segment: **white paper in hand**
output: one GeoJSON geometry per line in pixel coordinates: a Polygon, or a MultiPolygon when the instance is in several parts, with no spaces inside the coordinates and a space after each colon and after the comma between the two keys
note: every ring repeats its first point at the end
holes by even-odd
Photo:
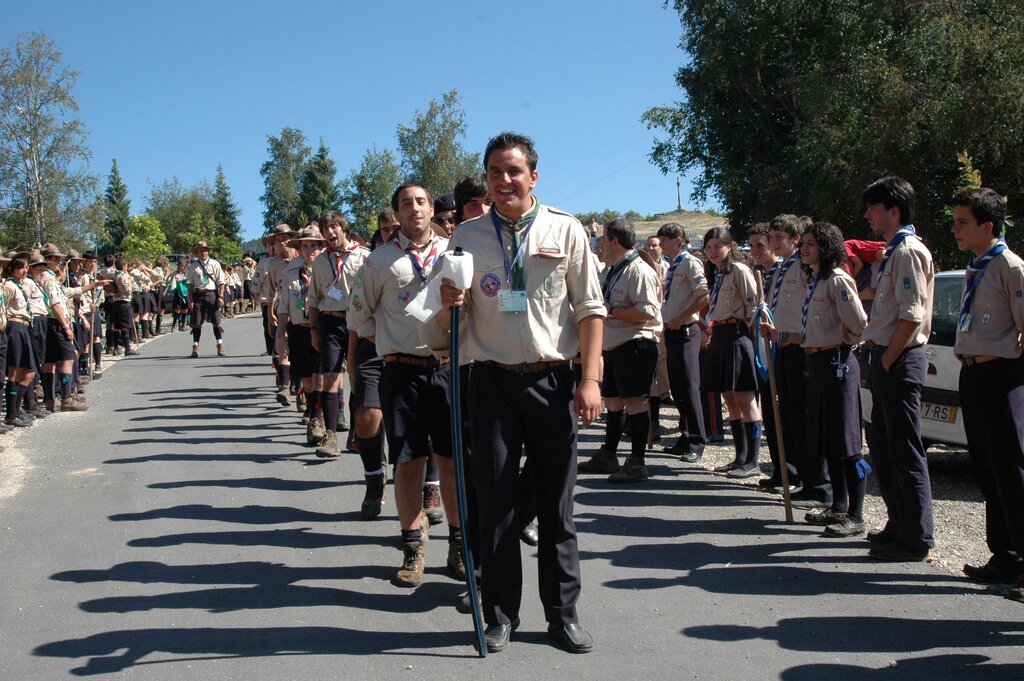
{"type": "Polygon", "coordinates": [[[406,306],[406,310],[409,314],[420,322],[425,323],[432,319],[443,307],[440,295],[440,287],[443,279],[447,278],[453,282],[457,289],[468,289],[472,283],[473,271],[473,259],[471,254],[465,253],[456,256],[454,252],[444,252],[440,272],[429,281],[428,285],[417,294],[406,306]]]}

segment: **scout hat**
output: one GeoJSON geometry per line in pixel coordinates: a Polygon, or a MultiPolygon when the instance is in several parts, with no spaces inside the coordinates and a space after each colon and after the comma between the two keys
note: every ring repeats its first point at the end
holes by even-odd
{"type": "Polygon", "coordinates": [[[66,257],[66,254],[61,253],[57,246],[51,243],[47,243],[42,248],[40,252],[41,256],[44,260],[51,258],[62,258],[66,257]]]}
{"type": "Polygon", "coordinates": [[[199,251],[204,249],[208,251],[211,250],[208,244],[204,241],[200,240],[192,247],[192,252],[198,253],[199,251]]]}
{"type": "Polygon", "coordinates": [[[289,227],[289,225],[283,223],[278,225],[267,235],[268,237],[287,236],[293,236],[297,233],[289,227]]]}
{"type": "MultiPolygon", "coordinates": [[[[32,252],[23,255],[27,255],[28,263],[30,267],[47,264],[45,259],[41,252],[37,250],[33,250],[32,252]]],[[[21,254],[17,254],[20,256],[21,254]]]]}
{"type": "Polygon", "coordinates": [[[87,259],[82,257],[78,251],[74,249],[69,249],[67,257],[69,262],[75,260],[84,261],[87,259]]]}
{"type": "Polygon", "coordinates": [[[320,232],[318,227],[312,226],[308,226],[299,231],[294,238],[288,241],[288,246],[294,248],[298,248],[302,242],[325,242],[325,241],[320,232]]]}

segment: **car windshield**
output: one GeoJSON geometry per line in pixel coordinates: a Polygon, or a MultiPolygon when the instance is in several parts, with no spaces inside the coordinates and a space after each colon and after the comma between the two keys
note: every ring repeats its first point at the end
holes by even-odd
{"type": "Polygon", "coordinates": [[[957,276],[951,277],[936,277],[934,281],[934,305],[930,343],[951,347],[955,345],[957,324],[961,299],[963,279],[957,276]]]}

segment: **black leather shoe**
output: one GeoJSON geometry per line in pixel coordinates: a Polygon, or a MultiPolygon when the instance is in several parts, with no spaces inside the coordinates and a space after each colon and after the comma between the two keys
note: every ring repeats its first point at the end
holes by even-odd
{"type": "Polygon", "coordinates": [[[866,538],[871,542],[877,545],[886,545],[892,542],[896,539],[895,532],[887,527],[879,530],[872,530],[868,531],[866,538]]]}
{"type": "Polygon", "coordinates": [[[734,460],[734,461],[724,465],[718,466],[713,469],[715,473],[726,473],[729,471],[742,466],[742,463],[738,462],[734,460]]]}
{"type": "Polygon", "coordinates": [[[868,555],[873,559],[890,562],[919,562],[926,561],[929,557],[929,547],[914,548],[902,546],[897,543],[891,543],[883,546],[877,546],[869,550],[868,555]]]}
{"type": "Polygon", "coordinates": [[[696,463],[701,459],[703,455],[702,453],[692,452],[688,451],[680,454],[680,460],[686,463],[696,463]]]}
{"type": "Polygon", "coordinates": [[[548,633],[557,640],[567,651],[578,654],[587,653],[593,650],[593,641],[591,636],[577,623],[562,625],[549,624],[548,629],[548,633]]]}
{"type": "Polygon", "coordinates": [[[485,629],[484,636],[486,645],[488,652],[496,653],[501,651],[509,644],[511,632],[518,628],[520,621],[517,617],[513,622],[506,624],[500,624],[490,625],[485,629]]]}
{"type": "Polygon", "coordinates": [[[530,546],[537,546],[539,542],[539,538],[538,527],[535,520],[521,530],[521,540],[526,544],[530,546]]]}
{"type": "Polygon", "coordinates": [[[990,561],[980,566],[968,564],[963,565],[963,571],[967,578],[973,581],[983,583],[990,583],[1015,584],[1024,572],[1022,572],[1018,569],[1000,567],[990,561]]]}

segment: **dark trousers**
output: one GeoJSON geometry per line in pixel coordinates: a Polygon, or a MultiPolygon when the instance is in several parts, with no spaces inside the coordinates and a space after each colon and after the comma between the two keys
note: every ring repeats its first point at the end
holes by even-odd
{"type": "Polygon", "coordinates": [[[703,453],[706,442],[705,427],[701,406],[700,379],[700,355],[702,335],[696,323],[676,330],[665,329],[665,340],[670,391],[679,413],[680,435],[679,445],[686,443],[691,453],[703,453]]]}
{"type": "Polygon", "coordinates": [[[274,355],[274,336],[271,332],[269,318],[269,306],[266,304],[261,304],[264,337],[266,353],[268,355],[274,355]]]}
{"type": "Polygon", "coordinates": [[[921,388],[926,376],[928,362],[921,346],[905,350],[895,361],[889,371],[883,370],[881,360],[886,348],[882,346],[873,346],[871,354],[871,372],[872,410],[869,446],[881,494],[888,513],[888,527],[892,529],[899,545],[915,549],[934,546],[931,488],[925,452],[920,433],[921,388]]]}
{"type": "Polygon", "coordinates": [[[573,514],[573,492],[576,480],[576,417],[573,411],[574,378],[568,365],[533,373],[519,373],[479,362],[474,364],[470,379],[469,400],[473,440],[472,469],[479,507],[479,549],[483,614],[487,624],[508,623],[518,618],[522,595],[522,571],[518,522],[516,516],[520,485],[520,461],[524,449],[531,472],[539,529],[538,562],[539,589],[546,620],[553,624],[577,623],[576,605],[581,589],[577,540],[573,514]]]}
{"type": "Polygon", "coordinates": [[[831,490],[826,471],[825,458],[808,450],[806,429],[808,375],[805,351],[798,344],[779,347],[776,357],[775,371],[784,445],[788,462],[792,462],[796,468],[803,487],[803,495],[826,501],[831,501],[831,490]]]}
{"type": "Polygon", "coordinates": [[[1006,569],[1024,569],[1024,358],[997,360],[961,368],[959,385],[963,418],[973,470],[986,502],[986,542],[993,555],[993,562],[1006,569]]]}

